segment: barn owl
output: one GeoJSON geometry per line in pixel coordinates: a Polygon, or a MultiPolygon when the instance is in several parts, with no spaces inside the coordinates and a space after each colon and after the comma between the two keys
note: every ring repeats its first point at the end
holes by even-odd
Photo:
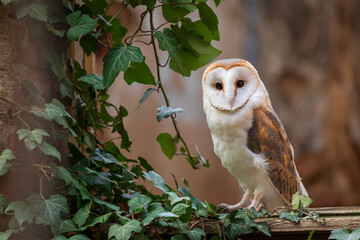
{"type": "Polygon", "coordinates": [[[245,207],[258,209],[264,206],[270,209],[291,203],[292,194],[298,191],[303,195],[308,195],[295,166],[293,150],[283,126],[272,107],[268,93],[255,68],[247,61],[240,59],[228,59],[214,62],[207,67],[202,77],[203,105],[212,138],[216,155],[221,159],[222,164],[237,180],[245,192],[240,202],[234,205],[221,204],[220,206],[231,210],[245,207]]]}

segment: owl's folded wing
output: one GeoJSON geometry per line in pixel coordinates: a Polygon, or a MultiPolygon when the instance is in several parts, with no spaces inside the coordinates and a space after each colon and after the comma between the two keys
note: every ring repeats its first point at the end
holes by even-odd
{"type": "Polygon", "coordinates": [[[298,176],[293,157],[293,151],[283,126],[275,113],[271,108],[265,107],[259,107],[254,110],[252,127],[248,130],[248,148],[254,153],[263,155],[269,164],[268,174],[271,181],[284,200],[289,204],[291,203],[291,199],[293,194],[300,190],[300,180],[298,176]]]}

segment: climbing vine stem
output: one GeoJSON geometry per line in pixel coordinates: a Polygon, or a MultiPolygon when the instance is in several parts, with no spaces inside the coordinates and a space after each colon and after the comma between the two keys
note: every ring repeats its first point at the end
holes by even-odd
{"type": "MultiPolygon", "coordinates": [[[[155,42],[155,38],[154,35],[155,29],[153,21],[153,11],[149,11],[150,15],[150,19],[151,37],[151,42],[153,47],[156,64],[157,80],[158,85],[162,93],[167,107],[170,107],[170,103],[165,90],[162,84],[160,72],[160,68],[161,64],[160,64],[156,46],[155,42]]],[[[177,134],[178,139],[179,138],[183,145],[189,158],[192,168],[197,168],[193,157],[186,143],[181,134],[179,129],[174,115],[171,115],[170,117],[174,128],[177,134]]]]}

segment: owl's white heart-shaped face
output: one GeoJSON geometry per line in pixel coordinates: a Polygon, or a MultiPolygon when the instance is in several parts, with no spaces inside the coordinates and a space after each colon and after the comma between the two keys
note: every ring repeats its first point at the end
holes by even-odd
{"type": "Polygon", "coordinates": [[[222,111],[228,111],[230,112],[235,111],[241,108],[246,104],[257,89],[260,83],[260,79],[254,67],[248,61],[237,59],[232,59],[228,60],[222,60],[212,63],[204,72],[202,83],[203,93],[211,105],[215,108],[222,111]]]}

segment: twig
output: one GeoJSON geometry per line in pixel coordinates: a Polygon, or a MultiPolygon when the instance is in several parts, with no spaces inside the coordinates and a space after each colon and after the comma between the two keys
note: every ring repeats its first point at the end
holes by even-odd
{"type": "Polygon", "coordinates": [[[122,13],[128,5],[129,4],[125,3],[123,8],[122,8],[109,20],[109,24],[110,23],[122,13]]]}
{"type": "Polygon", "coordinates": [[[0,100],[2,100],[6,102],[10,103],[16,106],[20,109],[24,109],[22,108],[24,107],[19,104],[11,100],[5,98],[1,96],[0,95],[0,100]]]}
{"type": "Polygon", "coordinates": [[[163,3],[154,7],[155,8],[161,7],[167,5],[196,5],[196,3],[179,3],[173,2],[175,3],[163,3]]]}
{"type": "Polygon", "coordinates": [[[44,177],[43,175],[40,179],[39,193],[42,199],[45,200],[46,200],[42,194],[42,181],[44,177]]]}
{"type": "Polygon", "coordinates": [[[108,11],[115,1],[116,0],[112,0],[111,2],[105,10],[104,16],[105,14],[105,17],[108,11]]]}
{"type": "MultiPolygon", "coordinates": [[[[160,63],[160,67],[165,67],[168,63],[170,59],[170,54],[167,59],[167,60],[164,65],[161,65],[160,63]]],[[[175,114],[175,113],[174,112],[174,114],[175,114]]]]}
{"type": "Polygon", "coordinates": [[[153,43],[150,42],[148,43],[144,41],[138,40],[136,40],[131,43],[136,43],[137,42],[142,43],[146,45],[150,45],[153,43]]]}
{"type": "Polygon", "coordinates": [[[132,36],[130,36],[130,42],[131,43],[127,44],[126,38],[124,42],[128,45],[132,43],[134,38],[137,34],[140,30],[141,32],[142,25],[145,17],[148,12],[148,10],[144,11],[144,12],[140,14],[140,20],[139,27],[137,28],[132,36]]]}
{"type": "MultiPolygon", "coordinates": [[[[153,32],[151,32],[151,39],[153,47],[155,57],[158,83],[159,89],[160,89],[162,93],[167,107],[171,106],[170,105],[167,95],[164,89],[161,81],[160,70],[160,66],[159,59],[157,51],[155,44],[155,41],[153,32]]],[[[194,160],[186,143],[182,137],[178,128],[177,123],[174,117],[175,116],[170,116],[174,127],[178,137],[184,146],[185,150],[186,148],[187,155],[190,159],[191,165],[195,170],[197,168],[194,160]]],[[[150,24],[151,30],[154,30],[153,16],[153,12],[149,10],[150,16],[150,24]]]]}
{"type": "Polygon", "coordinates": [[[201,222],[201,220],[199,220],[195,222],[189,227],[189,230],[192,230],[197,224],[201,222]]]}

